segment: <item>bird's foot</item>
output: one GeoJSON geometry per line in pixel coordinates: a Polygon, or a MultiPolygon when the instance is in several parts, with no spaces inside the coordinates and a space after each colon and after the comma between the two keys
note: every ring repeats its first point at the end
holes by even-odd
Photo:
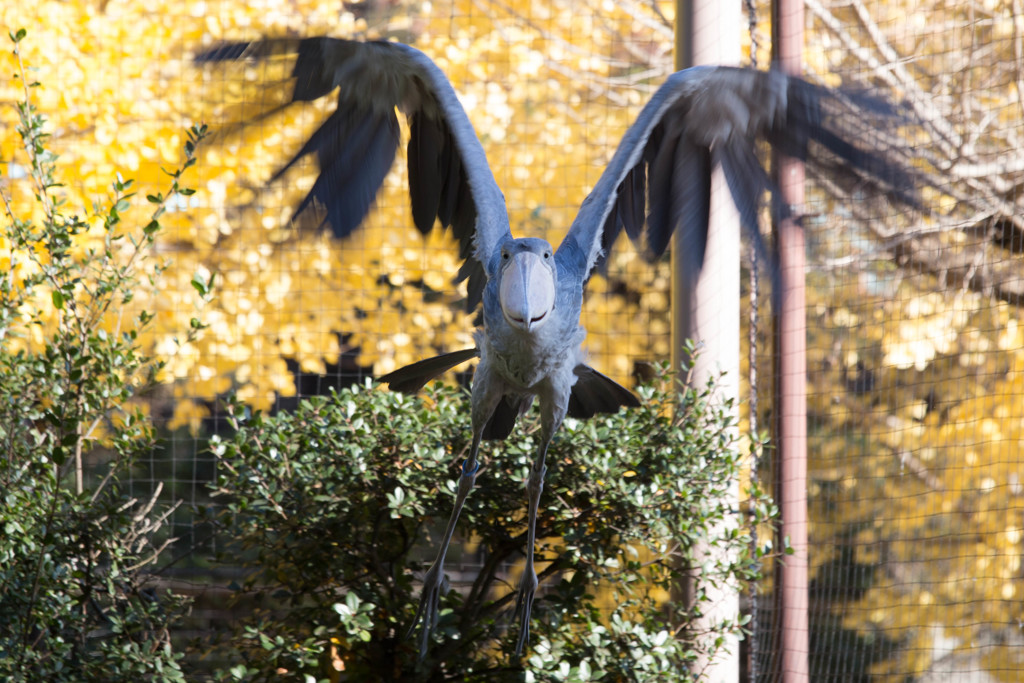
{"type": "Polygon", "coordinates": [[[529,631],[530,619],[535,593],[539,583],[538,578],[532,567],[527,567],[522,575],[517,599],[516,614],[520,619],[521,627],[515,653],[517,657],[521,655],[524,645],[529,641],[529,631]]]}
{"type": "Polygon", "coordinates": [[[419,654],[419,661],[425,659],[430,636],[437,624],[439,612],[439,597],[446,584],[446,580],[443,569],[443,563],[440,559],[433,564],[424,577],[421,598],[417,612],[406,636],[407,639],[414,633],[421,617],[423,618],[423,626],[420,637],[419,654]]]}
{"type": "Polygon", "coordinates": [[[410,638],[414,632],[422,616],[423,626],[420,638],[419,656],[420,662],[425,658],[430,636],[437,624],[439,613],[439,597],[442,592],[448,592],[443,566],[455,526],[465,500],[474,485],[476,475],[479,469],[479,463],[475,458],[475,442],[473,455],[463,463],[456,501],[438,556],[424,577],[420,604],[406,638],[410,638]]]}

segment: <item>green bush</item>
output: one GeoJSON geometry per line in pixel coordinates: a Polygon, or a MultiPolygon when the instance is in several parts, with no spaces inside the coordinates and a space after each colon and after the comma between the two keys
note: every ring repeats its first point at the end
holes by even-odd
{"type": "MultiPolygon", "coordinates": [[[[40,219],[37,224],[21,218],[9,195],[0,191],[7,216],[0,236],[10,265],[0,270],[0,496],[0,676],[3,681],[184,681],[178,654],[170,647],[169,630],[185,605],[182,598],[156,588],[149,571],[169,542],[160,529],[170,510],[156,505],[159,489],[144,501],[127,496],[121,483],[136,457],[150,453],[155,443],[154,430],[143,414],[128,403],[160,366],[141,352],[136,338],[152,317],[143,311],[134,316],[120,309],[130,303],[140,266],[157,233],[166,198],[151,195],[155,210],[145,227],[134,232],[122,227],[122,215],[130,206],[132,182],[116,179],[110,203],[84,218],[67,213],[55,175],[57,157],[46,148],[45,118],[33,106],[24,66],[16,76],[24,86],[24,99],[18,104],[25,161],[7,161],[7,177],[31,182],[40,219]],[[97,221],[103,228],[102,239],[86,242],[86,234],[97,221]],[[110,314],[121,315],[120,329],[109,325],[110,314]]],[[[183,168],[171,174],[169,197],[190,192],[177,184],[182,171],[192,164],[194,147],[205,131],[192,129],[183,168]]],[[[15,56],[26,32],[11,33],[15,56]]]]}
{"type": "MultiPolygon", "coordinates": [[[[529,653],[521,662],[512,657],[519,624],[511,625],[516,583],[508,566],[522,559],[526,535],[525,484],[539,429],[531,413],[506,442],[485,445],[482,468],[459,522],[459,535],[481,549],[484,557],[471,586],[442,595],[440,619],[426,661],[417,664],[417,638],[405,638],[418,603],[418,580],[431,561],[452,505],[461,461],[470,446],[469,400],[466,391],[438,385],[421,397],[409,397],[368,385],[303,402],[295,413],[268,418],[236,404],[230,409],[235,436],[213,441],[219,474],[215,487],[224,505],[219,519],[230,545],[221,560],[250,572],[235,594],[246,614],[233,638],[221,645],[221,656],[234,657],[234,667],[219,673],[224,680],[332,681],[680,681],[697,677],[688,671],[703,643],[716,648],[715,638],[698,638],[689,625],[705,605],[704,588],[711,582],[755,579],[755,555],[745,523],[735,531],[714,530],[724,518],[737,518],[722,496],[738,475],[740,455],[725,410],[709,406],[710,387],[682,392],[644,386],[642,407],[584,421],[568,420],[552,444],[538,522],[540,591],[535,606],[529,653]],[[664,599],[677,593],[696,544],[701,539],[731,551],[732,561],[705,567],[693,608],[664,599]]],[[[773,510],[759,495],[753,521],[764,521],[773,510]]],[[[449,574],[459,561],[458,537],[446,565],[449,574]]],[[[742,628],[738,623],[722,623],[715,629],[719,634],[742,628]]]]}

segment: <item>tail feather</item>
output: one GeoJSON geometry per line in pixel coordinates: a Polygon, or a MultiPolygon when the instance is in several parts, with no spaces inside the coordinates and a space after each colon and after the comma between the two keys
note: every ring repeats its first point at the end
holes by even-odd
{"type": "Polygon", "coordinates": [[[484,428],[482,435],[482,440],[504,440],[510,435],[519,416],[526,412],[533,401],[533,396],[527,398],[508,395],[504,395],[498,404],[484,428]]]}

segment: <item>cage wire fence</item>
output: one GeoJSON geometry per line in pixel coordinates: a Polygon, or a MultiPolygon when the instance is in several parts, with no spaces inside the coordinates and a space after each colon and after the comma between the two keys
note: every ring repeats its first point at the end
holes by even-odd
{"type": "MultiPolygon", "coordinates": [[[[469,347],[474,319],[460,308],[465,290],[450,281],[458,267],[456,246],[443,234],[421,239],[411,226],[401,154],[364,228],[344,243],[314,229],[315,220],[289,220],[314,175],[307,161],[276,183],[266,183],[331,109],[331,102],[313,103],[260,118],[288,95],[287,64],[239,64],[207,72],[190,64],[193,52],[218,40],[327,33],[341,37],[396,38],[421,48],[445,70],[473,120],[507,200],[514,234],[542,234],[557,243],[631,119],[672,68],[673,4],[633,0],[541,2],[466,0],[454,2],[193,2],[138,7],[111,2],[57,5],[51,14],[7,15],[8,26],[24,24],[51,58],[41,107],[55,119],[54,140],[65,159],[80,165],[82,182],[127,160],[146,186],[160,184],[159,165],[176,156],[185,124],[205,119],[216,132],[191,180],[198,194],[169,213],[170,233],[159,243],[172,287],[139,296],[159,316],[148,342],[170,359],[164,383],[150,401],[150,413],[166,438],[132,484],[142,493],[161,485],[166,499],[184,501],[173,523],[178,555],[163,575],[200,597],[189,628],[198,633],[217,624],[225,575],[206,566],[218,540],[194,510],[210,503],[206,487],[216,467],[206,440],[225,428],[220,399],[232,392],[260,411],[290,410],[303,398],[376,376],[431,353],[469,347]],[[213,298],[197,303],[190,281],[216,273],[213,298]],[[209,325],[198,340],[185,339],[192,316],[209,325]],[[62,98],[96,73],[79,102],[62,98]],[[86,40],[69,38],[67,25],[81,25],[86,40]],[[130,32],[158,37],[136,42],[130,32]]],[[[1024,330],[1019,323],[1024,285],[1024,168],[1019,151],[1024,119],[1024,4],[1019,0],[973,0],[967,3],[806,0],[805,60],[809,79],[826,84],[868,88],[904,103],[921,126],[906,125],[892,145],[908,149],[922,177],[923,211],[910,211],[834,176],[808,178],[807,243],[811,680],[1012,681],[1024,667],[1024,573],[1024,330]]],[[[641,364],[669,358],[668,261],[650,265],[621,243],[605,276],[591,281],[584,316],[593,365],[630,386],[641,364]]],[[[769,681],[777,648],[771,565],[767,577],[745,597],[745,609],[757,606],[748,676],[769,681]]],[[[760,379],[753,402],[749,382],[743,389],[744,408],[756,404],[758,426],[770,425],[771,327],[767,294],[762,291],[754,357],[760,379]]],[[[760,1],[750,6],[750,30],[738,27],[746,62],[770,62],[770,7],[760,1]]],[[[480,557],[468,552],[450,571],[472,578],[480,557]]],[[[761,480],[772,482],[771,451],[757,465],[761,480]]]]}
{"type": "Polygon", "coordinates": [[[808,400],[812,671],[818,680],[890,679],[988,681],[1021,679],[1021,438],[1022,417],[1019,314],[1022,301],[1021,219],[1024,214],[1018,153],[1021,128],[1021,38],[1024,27],[1020,4],[917,5],[911,13],[893,3],[822,3],[806,2],[808,20],[807,54],[810,68],[878,86],[902,100],[922,123],[922,132],[904,140],[926,163],[919,165],[926,178],[923,213],[900,212],[876,198],[860,197],[836,205],[824,199],[835,179],[813,177],[808,280],[808,400]]]}

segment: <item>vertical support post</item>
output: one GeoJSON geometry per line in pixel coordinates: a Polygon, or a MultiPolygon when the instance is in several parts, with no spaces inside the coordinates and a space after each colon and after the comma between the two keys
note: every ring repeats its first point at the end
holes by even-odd
{"type": "MultiPolygon", "coordinates": [[[[776,155],[772,168],[784,202],[793,207],[792,217],[774,226],[780,273],[780,306],[775,315],[774,394],[775,435],[778,457],[776,489],[782,517],[780,533],[789,540],[794,553],[777,564],[777,600],[779,615],[781,656],[778,665],[783,683],[806,683],[809,679],[807,461],[805,259],[804,233],[799,222],[804,202],[804,166],[798,159],[776,155]]],[[[801,75],[804,13],[802,0],[773,0],[773,54],[776,67],[791,75],[801,75]]]]}
{"type": "MultiPolygon", "coordinates": [[[[724,371],[725,375],[717,385],[718,399],[732,399],[737,424],[740,364],[740,249],[739,219],[720,168],[714,173],[706,254],[701,272],[697,273],[685,257],[692,249],[676,231],[672,245],[672,364],[677,370],[687,358],[683,342],[692,338],[702,349],[693,370],[693,383],[702,387],[709,379],[724,371]]],[[[741,0],[677,0],[675,66],[679,69],[701,64],[738,64],[740,60],[741,0]]],[[[710,604],[701,623],[694,625],[698,631],[709,632],[712,625],[723,620],[738,620],[740,611],[738,585],[706,586],[710,604]]],[[[722,647],[722,654],[710,661],[700,661],[698,665],[702,680],[729,682],[739,680],[740,663],[739,638],[730,636],[722,647]]],[[[713,564],[720,550],[708,547],[698,550],[704,564],[713,564]]],[[[739,485],[733,481],[727,506],[739,510],[739,485]]],[[[739,524],[734,518],[724,524],[739,524]]],[[[692,601],[692,592],[683,598],[692,601]]]]}

